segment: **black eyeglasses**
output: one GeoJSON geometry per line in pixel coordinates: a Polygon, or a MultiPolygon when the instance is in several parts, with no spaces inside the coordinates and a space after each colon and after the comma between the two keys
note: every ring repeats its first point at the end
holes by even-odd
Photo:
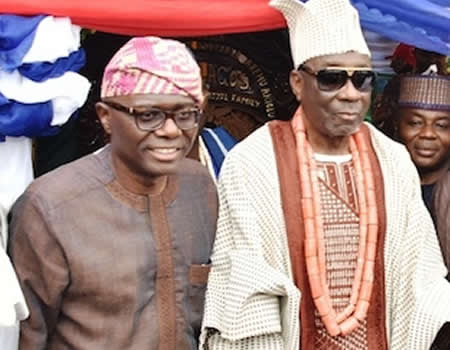
{"type": "Polygon", "coordinates": [[[351,67],[331,67],[315,72],[309,67],[302,64],[297,68],[313,76],[315,76],[320,90],[328,92],[336,91],[342,88],[346,83],[348,79],[350,79],[354,87],[361,92],[369,92],[375,86],[376,78],[376,74],[371,68],[351,67]]]}
{"type": "Polygon", "coordinates": [[[144,131],[153,131],[162,127],[169,116],[173,116],[173,119],[178,128],[182,130],[186,130],[191,129],[197,126],[202,112],[198,107],[194,107],[173,111],[165,111],[157,108],[131,107],[124,106],[118,103],[107,101],[102,101],[107,105],[121,112],[123,112],[135,118],[137,128],[144,131]]]}

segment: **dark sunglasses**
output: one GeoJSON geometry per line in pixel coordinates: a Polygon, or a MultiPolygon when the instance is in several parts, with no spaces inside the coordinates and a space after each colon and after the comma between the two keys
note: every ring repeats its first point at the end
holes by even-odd
{"type": "Polygon", "coordinates": [[[375,86],[376,78],[376,74],[371,68],[349,67],[331,67],[315,72],[309,67],[303,64],[297,69],[303,71],[310,75],[315,76],[318,84],[318,88],[322,91],[330,92],[339,90],[345,85],[348,79],[350,79],[354,87],[361,92],[369,92],[375,86]]]}
{"type": "Polygon", "coordinates": [[[179,129],[184,130],[188,130],[197,126],[202,113],[198,107],[192,107],[175,111],[167,111],[156,108],[132,107],[124,106],[118,103],[107,101],[101,101],[111,107],[130,116],[134,117],[136,125],[138,128],[144,131],[153,131],[162,127],[169,116],[173,116],[173,120],[179,129]]]}

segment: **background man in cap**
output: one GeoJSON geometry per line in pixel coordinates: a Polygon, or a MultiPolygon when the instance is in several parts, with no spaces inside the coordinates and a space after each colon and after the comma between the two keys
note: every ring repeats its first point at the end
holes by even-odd
{"type": "Polygon", "coordinates": [[[262,127],[240,143],[229,153],[222,168],[218,186],[220,205],[217,235],[212,256],[212,269],[209,277],[201,341],[208,349],[312,349],[339,349],[343,350],[380,349],[403,350],[428,349],[444,323],[450,320],[450,286],[444,277],[446,273],[432,221],[421,199],[419,176],[405,149],[362,121],[369,107],[375,75],[370,66],[370,53],[362,35],[357,12],[347,0],[311,0],[305,3],[293,0],[272,0],[271,4],[284,13],[288,24],[295,70],[291,73],[290,84],[300,106],[290,122],[273,121],[262,127]]]}
{"type": "MultiPolygon", "coordinates": [[[[400,78],[400,87],[398,105],[398,109],[394,119],[396,133],[394,137],[405,144],[419,172],[422,188],[422,195],[425,203],[432,214],[447,268],[450,268],[450,77],[445,75],[409,75],[400,78]]],[[[450,279],[449,274],[446,279],[450,279]]]]}
{"type": "Polygon", "coordinates": [[[179,42],[152,37],[133,38],[117,52],[105,69],[101,90],[102,101],[96,104],[97,115],[112,141],[105,148],[43,176],[32,184],[14,207],[11,229],[12,234],[10,252],[30,309],[30,318],[22,324],[20,346],[23,350],[56,349],[146,349],[196,349],[199,333],[210,252],[214,238],[217,206],[215,186],[202,164],[185,158],[197,135],[200,115],[204,99],[199,68],[186,47],[179,42]]]}

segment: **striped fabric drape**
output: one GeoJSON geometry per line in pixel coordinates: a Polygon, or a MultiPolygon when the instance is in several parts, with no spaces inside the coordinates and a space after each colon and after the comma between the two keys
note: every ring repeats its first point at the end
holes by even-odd
{"type": "MultiPolygon", "coordinates": [[[[63,1],[43,0],[0,0],[0,12],[27,15],[46,14],[71,17],[73,23],[85,27],[118,34],[139,35],[150,35],[177,37],[201,36],[270,30],[286,27],[285,21],[280,13],[268,5],[269,0],[198,0],[194,1],[156,0],[130,0],[125,4],[120,0],[67,0],[63,1]]],[[[450,25],[450,0],[393,0],[389,1],[369,0],[350,0],[359,12],[362,25],[365,29],[372,30],[393,40],[402,42],[428,50],[450,55],[450,37],[448,29],[450,25]]]]}

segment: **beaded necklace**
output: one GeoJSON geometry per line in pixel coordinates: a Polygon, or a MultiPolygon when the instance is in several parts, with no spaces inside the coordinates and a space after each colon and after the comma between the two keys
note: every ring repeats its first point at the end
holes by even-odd
{"type": "Polygon", "coordinates": [[[303,220],[305,235],[304,249],[307,273],[312,296],[316,308],[327,331],[331,336],[348,335],[359,326],[360,322],[364,321],[367,316],[374,280],[375,261],[377,242],[378,222],[373,173],[371,168],[366,140],[359,130],[350,137],[350,148],[355,169],[355,177],[360,211],[358,256],[349,304],[343,311],[337,314],[333,307],[326,276],[326,265],[323,220],[322,219],[318,171],[311,146],[307,140],[307,136],[303,120],[303,111],[300,106],[291,122],[296,139],[298,164],[302,196],[301,200],[303,220]]]}

